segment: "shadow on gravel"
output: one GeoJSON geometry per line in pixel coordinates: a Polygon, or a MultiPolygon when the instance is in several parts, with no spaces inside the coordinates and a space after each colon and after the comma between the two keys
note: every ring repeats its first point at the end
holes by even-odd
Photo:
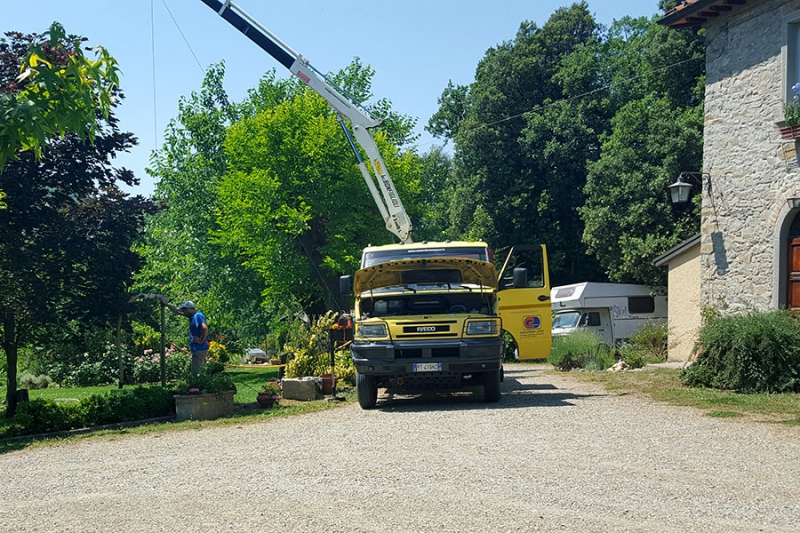
{"type": "MultiPolygon", "coordinates": [[[[483,401],[482,387],[478,387],[446,392],[425,392],[417,394],[403,394],[380,390],[376,409],[393,412],[407,412],[436,410],[440,411],[474,409],[513,409],[537,407],[572,407],[576,405],[576,400],[609,396],[605,394],[577,394],[560,389],[551,383],[521,383],[517,376],[531,377],[531,370],[505,371],[505,379],[501,385],[502,397],[499,403],[487,403],[483,401]]],[[[546,379],[545,375],[538,379],[546,379]]]]}

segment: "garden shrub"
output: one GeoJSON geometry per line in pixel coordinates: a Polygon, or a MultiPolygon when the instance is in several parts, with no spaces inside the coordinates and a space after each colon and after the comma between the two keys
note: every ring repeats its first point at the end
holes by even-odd
{"type": "Polygon", "coordinates": [[[618,350],[619,358],[632,368],[642,368],[648,364],[667,361],[668,351],[668,328],[665,323],[654,321],[648,321],[635,332],[633,336],[621,345],[618,350]]]}
{"type": "MultiPolygon", "coordinates": [[[[160,349],[155,351],[149,349],[145,350],[142,356],[136,357],[133,362],[133,382],[137,384],[157,383],[161,380],[160,353],[160,349]]],[[[191,354],[187,349],[178,347],[171,345],[165,349],[165,366],[166,380],[169,381],[180,379],[190,370],[191,360],[191,354]]],[[[128,376],[128,370],[126,370],[126,376],[128,376]]]]}
{"type": "Polygon", "coordinates": [[[746,392],[800,392],[800,323],[785,311],[777,310],[768,312],[756,312],[745,315],[711,319],[701,330],[696,349],[696,362],[682,372],[681,378],[684,383],[691,386],[702,386],[746,392]]]}
{"type": "Polygon", "coordinates": [[[330,373],[329,338],[329,332],[336,319],[336,314],[331,311],[308,323],[299,320],[295,321],[294,327],[290,332],[285,347],[287,355],[286,377],[317,376],[330,373]]]}
{"type": "Polygon", "coordinates": [[[0,437],[7,437],[60,431],[91,426],[146,419],[167,416],[174,413],[174,405],[173,392],[159,386],[153,387],[139,387],[112,394],[94,394],[77,402],[56,402],[39,398],[19,403],[15,415],[0,437]]]}
{"type": "Polygon", "coordinates": [[[565,336],[555,337],[548,362],[562,371],[567,371],[580,368],[595,371],[604,370],[614,364],[614,356],[607,346],[595,335],[590,332],[578,331],[565,336]]]}
{"type": "Polygon", "coordinates": [[[641,368],[651,363],[658,363],[666,361],[668,356],[668,328],[666,323],[648,320],[644,326],[640,327],[628,341],[621,346],[619,351],[620,359],[633,368],[641,368]]]}
{"type": "Polygon", "coordinates": [[[23,389],[46,389],[51,385],[52,379],[48,376],[43,374],[39,375],[35,375],[27,372],[21,374],[19,377],[19,387],[23,389]]]}

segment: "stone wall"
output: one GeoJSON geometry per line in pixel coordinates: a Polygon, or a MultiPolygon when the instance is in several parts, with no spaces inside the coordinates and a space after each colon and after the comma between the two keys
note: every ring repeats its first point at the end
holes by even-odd
{"type": "Polygon", "coordinates": [[[781,307],[785,302],[781,286],[785,260],[781,231],[795,214],[787,209],[786,197],[800,195],[800,174],[794,141],[782,141],[778,128],[783,119],[785,16],[800,8],[800,0],[755,0],[705,24],[708,44],[703,171],[710,175],[703,178],[701,238],[701,305],[717,307],[726,314],[781,307]]]}

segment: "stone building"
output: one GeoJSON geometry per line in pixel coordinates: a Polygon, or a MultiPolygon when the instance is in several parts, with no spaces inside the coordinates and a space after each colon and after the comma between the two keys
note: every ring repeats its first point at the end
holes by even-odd
{"type": "Polygon", "coordinates": [[[707,42],[704,141],[704,163],[701,179],[702,208],[699,246],[700,305],[719,309],[724,314],[780,308],[800,308],[800,205],[800,174],[796,141],[791,132],[782,133],[784,104],[793,98],[791,87],[800,81],[800,0],[686,0],[658,22],[676,29],[705,30],[707,42]]]}

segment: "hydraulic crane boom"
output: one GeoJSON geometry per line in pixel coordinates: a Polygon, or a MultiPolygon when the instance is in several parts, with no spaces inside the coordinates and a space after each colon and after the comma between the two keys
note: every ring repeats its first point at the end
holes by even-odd
{"type": "Polygon", "coordinates": [[[383,218],[387,229],[394,234],[404,243],[412,243],[411,234],[412,226],[375,142],[369,130],[379,125],[382,121],[372,116],[360,105],[318,71],[311,66],[307,59],[295,51],[232,1],[202,0],[204,3],[269,54],[327,101],[330,106],[337,112],[339,122],[356,157],[360,171],[383,218]],[[344,119],[351,123],[356,140],[366,153],[380,187],[380,194],[373,178],[358,150],[344,119]]]}

